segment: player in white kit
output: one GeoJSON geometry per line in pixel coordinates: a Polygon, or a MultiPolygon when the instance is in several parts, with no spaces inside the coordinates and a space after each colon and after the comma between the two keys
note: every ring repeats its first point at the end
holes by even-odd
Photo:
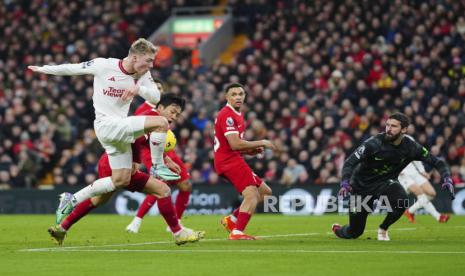
{"type": "MultiPolygon", "coordinates": [[[[65,76],[82,75],[89,74],[94,76],[93,89],[93,103],[95,110],[94,128],[98,139],[109,156],[109,161],[113,176],[99,179],[92,184],[82,189],[74,194],[64,193],[60,195],[60,202],[56,214],[56,223],[58,224],[81,202],[92,197],[122,188],[130,183],[132,168],[132,153],[131,144],[139,137],[145,134],[150,134],[150,143],[153,166],[150,173],[164,180],[176,180],[180,177],[166,167],[163,160],[163,155],[166,139],[166,133],[169,127],[166,119],[161,116],[127,116],[134,95],[139,95],[149,102],[155,105],[160,99],[160,93],[149,71],[153,66],[153,62],[158,49],[150,42],[141,38],[132,44],[127,57],[122,60],[111,58],[99,58],[78,64],[72,64],[33,66],[28,67],[31,71],[47,74],[65,76]]],[[[158,186],[152,188],[154,193],[165,191],[164,183],[160,181],[158,186]]]]}
{"type": "Polygon", "coordinates": [[[419,209],[423,208],[439,222],[444,223],[449,220],[450,216],[446,214],[440,214],[431,202],[431,201],[436,195],[435,189],[434,189],[429,181],[429,175],[426,171],[421,161],[412,161],[400,174],[398,178],[399,181],[406,191],[413,193],[417,197],[417,201],[405,211],[404,215],[406,216],[411,223],[415,223],[414,213],[419,209]]]}

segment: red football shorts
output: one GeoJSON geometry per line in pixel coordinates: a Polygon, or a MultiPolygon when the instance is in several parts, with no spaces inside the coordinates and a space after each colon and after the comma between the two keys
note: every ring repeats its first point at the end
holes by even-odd
{"type": "Polygon", "coordinates": [[[249,186],[260,186],[263,182],[261,178],[256,175],[245,161],[241,158],[234,158],[216,165],[216,170],[219,175],[224,177],[231,182],[237,191],[241,194],[244,189],[249,186]]]}
{"type": "MultiPolygon", "coordinates": [[[[131,177],[130,184],[123,189],[133,192],[137,191],[141,192],[144,188],[149,179],[150,176],[148,174],[138,171],[136,171],[131,177]]],[[[98,170],[99,178],[102,178],[107,177],[112,175],[112,171],[108,160],[108,156],[107,154],[103,154],[99,161],[98,166],[98,170]]]]}
{"type": "Polygon", "coordinates": [[[174,150],[173,150],[166,153],[166,156],[170,157],[181,169],[181,171],[179,174],[181,178],[178,180],[172,181],[166,182],[171,185],[183,182],[184,181],[189,179],[190,177],[190,175],[186,167],[186,166],[179,156],[178,156],[174,150]]]}

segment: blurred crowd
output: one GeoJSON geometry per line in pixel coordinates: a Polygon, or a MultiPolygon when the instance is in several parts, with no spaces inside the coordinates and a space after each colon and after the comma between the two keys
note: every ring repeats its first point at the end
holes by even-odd
{"type": "MultiPolygon", "coordinates": [[[[247,45],[228,66],[217,62],[210,66],[192,66],[188,56],[179,57],[170,64],[153,70],[153,75],[163,80],[168,90],[186,97],[188,103],[182,117],[173,127],[178,140],[177,149],[190,168],[193,182],[216,185],[220,180],[212,168],[213,146],[213,124],[217,111],[225,104],[223,88],[226,83],[239,82],[246,85],[248,93],[244,112],[248,123],[246,139],[270,139],[276,142],[280,150],[276,153],[266,152],[263,158],[248,158],[249,162],[258,175],[268,182],[278,182],[284,185],[323,185],[339,182],[343,161],[363,140],[383,130],[386,117],[395,110],[406,113],[413,121],[408,133],[451,165],[454,183],[463,183],[465,178],[465,28],[465,3],[461,1],[296,1],[230,0],[237,25],[248,37],[247,45]]],[[[57,185],[86,185],[96,178],[96,163],[102,150],[92,129],[92,77],[57,77],[31,74],[26,65],[85,61],[97,57],[124,57],[131,42],[138,37],[147,37],[168,16],[171,7],[185,5],[184,1],[156,1],[142,5],[128,1],[88,1],[32,1],[27,5],[8,3],[0,7],[0,70],[0,187],[30,187],[47,182],[57,185]]],[[[198,1],[204,4],[215,4],[214,1],[198,1]]]]}

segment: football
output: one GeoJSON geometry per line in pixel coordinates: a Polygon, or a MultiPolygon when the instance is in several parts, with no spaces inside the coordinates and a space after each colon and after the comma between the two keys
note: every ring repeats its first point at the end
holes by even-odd
{"type": "Polygon", "coordinates": [[[167,152],[168,152],[174,149],[176,145],[177,140],[174,134],[171,130],[168,130],[166,139],[166,143],[164,151],[167,152]]]}

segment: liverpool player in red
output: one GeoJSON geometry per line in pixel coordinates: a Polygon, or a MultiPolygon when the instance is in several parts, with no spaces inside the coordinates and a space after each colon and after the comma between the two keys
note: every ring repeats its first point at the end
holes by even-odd
{"type": "Polygon", "coordinates": [[[232,214],[222,219],[221,223],[230,233],[229,240],[254,240],[255,237],[248,235],[243,232],[251,217],[255,210],[258,203],[263,200],[264,196],[271,195],[271,188],[254,173],[242,157],[242,154],[254,155],[263,152],[264,148],[275,150],[275,145],[268,140],[250,141],[243,140],[245,128],[245,124],[243,115],[240,111],[246,97],[246,93],[243,86],[237,83],[232,83],[225,88],[227,105],[220,110],[215,121],[214,165],[217,173],[230,181],[239,193],[243,195],[243,200],[239,208],[235,210],[232,214]]]}
{"type": "MultiPolygon", "coordinates": [[[[176,244],[180,244],[197,241],[203,236],[203,232],[194,231],[180,225],[173,205],[171,201],[171,196],[169,187],[163,182],[140,171],[134,165],[133,172],[130,183],[125,189],[132,191],[144,192],[158,199],[158,205],[160,212],[164,218],[173,234],[176,244]]],[[[92,210],[110,199],[113,193],[113,191],[84,201],[76,206],[76,207],[64,220],[61,224],[49,228],[50,235],[55,239],[58,244],[62,244],[67,232],[71,227],[76,222],[92,210]]],[[[167,120],[170,122],[178,117],[184,106],[184,100],[171,94],[162,95],[159,105],[164,109],[170,110],[170,112],[165,112],[167,120]]],[[[133,161],[140,164],[144,151],[150,159],[149,139],[142,135],[133,145],[133,161]]],[[[99,178],[111,176],[111,170],[107,154],[105,152],[100,159],[98,166],[99,178]]]]}
{"type": "MultiPolygon", "coordinates": [[[[192,191],[192,185],[189,180],[190,176],[184,163],[174,150],[165,153],[165,164],[177,174],[180,176],[180,179],[167,182],[169,184],[176,184],[179,190],[178,195],[176,199],[175,206],[178,219],[180,220],[188,204],[191,191],[192,191]]],[[[155,108],[148,108],[151,106],[146,103],[143,104],[136,110],[135,115],[139,115],[148,116],[148,115],[161,116],[165,117],[170,123],[176,120],[184,107],[184,100],[171,94],[165,94],[155,108]]],[[[145,199],[139,208],[137,214],[132,221],[126,228],[127,231],[133,233],[138,233],[143,218],[158,199],[152,195],[147,195],[145,199]]],[[[140,144],[142,161],[146,168],[151,168],[152,164],[150,149],[147,145],[147,141],[141,138],[135,143],[140,144]]],[[[157,83],[157,84],[162,90],[161,83],[157,83]]]]}

